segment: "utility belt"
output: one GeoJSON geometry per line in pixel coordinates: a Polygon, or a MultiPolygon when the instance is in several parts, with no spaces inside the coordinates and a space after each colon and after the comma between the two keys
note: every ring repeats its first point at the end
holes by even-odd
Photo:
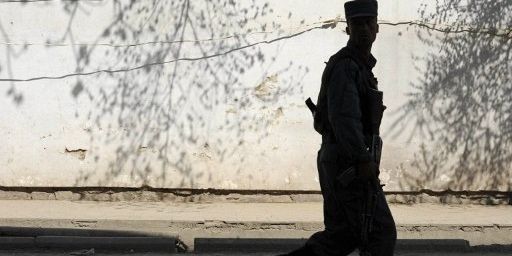
{"type": "MultiPolygon", "coordinates": [[[[332,132],[328,131],[330,132],[326,132],[321,136],[322,138],[322,144],[337,144],[337,141],[335,136],[332,132]]],[[[371,141],[371,136],[366,134],[364,136],[366,146],[367,145],[369,145],[371,141]]]]}

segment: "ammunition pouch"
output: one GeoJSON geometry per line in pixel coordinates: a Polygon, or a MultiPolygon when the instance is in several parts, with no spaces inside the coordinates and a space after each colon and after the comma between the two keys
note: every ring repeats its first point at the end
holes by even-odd
{"type": "Polygon", "coordinates": [[[356,168],[353,166],[345,170],[340,174],[336,177],[337,182],[342,186],[340,187],[346,187],[351,183],[357,178],[356,168]]]}
{"type": "Polygon", "coordinates": [[[367,112],[368,120],[368,127],[371,134],[379,135],[379,130],[383,115],[384,111],[387,107],[383,105],[383,92],[372,88],[368,88],[366,95],[366,105],[368,113],[367,112]]]}

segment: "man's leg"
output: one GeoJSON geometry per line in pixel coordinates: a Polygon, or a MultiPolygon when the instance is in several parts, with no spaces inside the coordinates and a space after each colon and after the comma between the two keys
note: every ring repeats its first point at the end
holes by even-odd
{"type": "Polygon", "coordinates": [[[369,240],[369,246],[372,256],[391,256],[393,255],[397,237],[397,234],[394,220],[391,213],[382,190],[381,190],[378,197],[377,202],[377,207],[376,212],[374,218],[374,222],[373,231],[370,235],[369,240]]]}
{"type": "Polygon", "coordinates": [[[324,201],[323,204],[323,210],[325,230],[316,233],[310,238],[306,244],[316,255],[327,256],[335,255],[337,256],[348,255],[356,249],[358,240],[358,235],[355,231],[359,218],[358,214],[360,205],[358,187],[352,185],[345,189],[340,188],[336,182],[336,178],[340,173],[340,167],[336,161],[329,161],[336,159],[328,156],[333,153],[329,147],[325,147],[323,151],[321,150],[317,161],[320,184],[324,201]]]}

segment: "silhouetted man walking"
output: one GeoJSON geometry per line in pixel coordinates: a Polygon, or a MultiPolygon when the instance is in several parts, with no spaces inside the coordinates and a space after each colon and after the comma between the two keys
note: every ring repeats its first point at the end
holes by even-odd
{"type": "Polygon", "coordinates": [[[322,134],[322,143],[317,160],[320,184],[324,201],[324,230],[315,234],[307,241],[306,245],[286,255],[329,255],[347,255],[359,248],[360,255],[384,256],[393,255],[396,238],[395,224],[378,179],[381,143],[379,132],[380,121],[385,108],[382,103],[382,92],[378,91],[377,81],[372,72],[376,60],[371,53],[371,48],[379,29],[377,22],[378,3],[372,0],[357,0],[345,3],[345,13],[348,25],[346,31],[349,36],[348,44],[329,59],[322,77],[322,84],[316,107],[312,104],[315,117],[315,130],[322,134]]]}

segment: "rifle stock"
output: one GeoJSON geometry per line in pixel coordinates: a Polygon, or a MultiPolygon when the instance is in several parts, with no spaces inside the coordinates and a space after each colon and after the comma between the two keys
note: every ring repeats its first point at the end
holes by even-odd
{"type": "Polygon", "coordinates": [[[316,114],[317,110],[317,106],[312,102],[311,98],[308,98],[305,102],[305,103],[311,112],[312,112],[313,116],[316,114]]]}

